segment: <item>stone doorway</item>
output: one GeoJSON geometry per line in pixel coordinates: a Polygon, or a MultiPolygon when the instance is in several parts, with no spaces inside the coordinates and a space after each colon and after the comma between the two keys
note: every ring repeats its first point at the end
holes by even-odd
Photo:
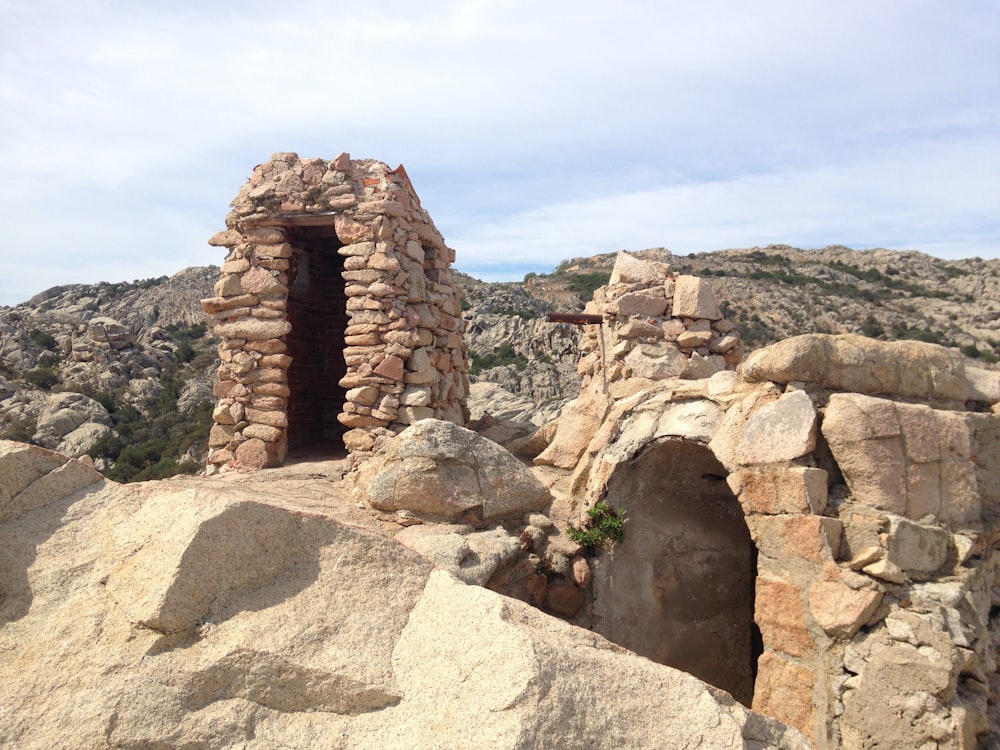
{"type": "Polygon", "coordinates": [[[756,552],[738,502],[725,481],[726,471],[707,447],[694,441],[676,439],[654,444],[616,470],[607,485],[606,503],[626,509],[629,520],[625,540],[595,566],[593,615],[597,632],[649,659],[683,670],[730,693],[748,707],[752,700],[756,660],[762,650],[753,617],[756,552]]]}
{"type": "Polygon", "coordinates": [[[344,406],[345,391],[338,383],[348,373],[344,356],[345,332],[349,322],[346,306],[345,284],[343,279],[344,259],[337,251],[343,246],[332,224],[297,228],[286,231],[292,248],[289,272],[289,288],[287,302],[287,318],[292,328],[285,341],[292,361],[288,369],[288,444],[290,455],[343,452],[343,427],[337,418],[344,406]]]}

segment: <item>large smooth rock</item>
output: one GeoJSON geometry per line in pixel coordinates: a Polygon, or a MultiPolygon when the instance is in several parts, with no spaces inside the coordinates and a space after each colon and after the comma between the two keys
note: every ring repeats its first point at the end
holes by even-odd
{"type": "Polygon", "coordinates": [[[391,441],[383,452],[364,464],[357,477],[357,486],[371,506],[383,510],[409,510],[416,513],[452,519],[469,514],[475,519],[483,521],[519,515],[546,507],[552,499],[547,490],[514,456],[499,446],[471,431],[442,420],[427,419],[410,426],[391,441]]]}
{"type": "Polygon", "coordinates": [[[966,402],[971,388],[966,377],[963,358],[957,351],[933,344],[915,341],[885,342],[859,335],[806,334],[783,340],[752,353],[739,368],[743,378],[750,382],[772,381],[782,383],[801,381],[820,384],[829,389],[876,395],[882,394],[954,402],[966,402]]]}
{"type": "Polygon", "coordinates": [[[83,394],[72,392],[64,392],[48,396],[38,418],[34,438],[39,444],[52,449],[57,448],[66,437],[82,426],[88,423],[110,427],[111,419],[105,408],[99,403],[83,394]]]}
{"type": "MultiPolygon", "coordinates": [[[[274,486],[261,472],[241,483],[191,478],[133,488],[107,483],[68,495],[50,493],[39,506],[0,525],[0,736],[4,745],[25,750],[59,747],[299,749],[372,747],[389,749],[668,748],[706,747],[805,750],[802,735],[738,705],[730,697],[685,674],[628,653],[591,632],[572,627],[522,603],[461,582],[394,541],[316,511],[276,507],[261,501],[274,486]]],[[[0,444],[18,463],[21,484],[46,470],[46,453],[32,454],[0,444]]],[[[348,496],[327,488],[324,507],[353,507],[348,496]]],[[[281,503],[296,502],[282,484],[281,503]]]]}
{"type": "Polygon", "coordinates": [[[600,427],[608,408],[607,399],[592,387],[583,391],[578,398],[568,404],[560,414],[553,439],[543,452],[534,459],[534,463],[540,465],[550,465],[565,469],[571,469],[575,467],[600,427]]]}
{"type": "MultiPolygon", "coordinates": [[[[103,482],[103,477],[93,467],[40,447],[0,439],[0,522],[45,505],[54,497],[63,497],[84,488],[103,482]]],[[[2,580],[0,582],[0,602],[3,596],[2,580]]]]}

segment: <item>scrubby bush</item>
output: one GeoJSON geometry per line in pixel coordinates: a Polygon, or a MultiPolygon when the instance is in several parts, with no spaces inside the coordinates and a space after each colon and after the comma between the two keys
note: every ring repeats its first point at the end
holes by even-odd
{"type": "Polygon", "coordinates": [[[588,552],[592,554],[600,550],[610,551],[616,543],[624,542],[626,517],[624,510],[612,507],[602,500],[586,511],[588,517],[581,529],[569,524],[566,535],[573,541],[586,547],[588,552]]]}
{"type": "Polygon", "coordinates": [[[24,380],[29,384],[43,390],[48,390],[59,382],[59,376],[57,372],[54,368],[43,366],[24,373],[24,380]]]}

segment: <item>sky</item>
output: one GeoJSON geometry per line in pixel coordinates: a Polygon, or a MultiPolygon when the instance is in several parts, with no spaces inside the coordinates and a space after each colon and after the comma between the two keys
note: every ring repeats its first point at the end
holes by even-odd
{"type": "Polygon", "coordinates": [[[255,166],[281,150],[329,160],[341,152],[405,166],[423,205],[457,255],[456,268],[486,280],[520,280],[528,271],[548,272],[563,259],[662,246],[677,254],[773,244],[919,250],[943,258],[1000,257],[1000,0],[686,0],[574,0],[281,1],[0,0],[0,305],[13,305],[57,284],[131,280],[172,274],[188,266],[222,263],[223,251],[206,243],[223,226],[229,203],[255,166]]]}

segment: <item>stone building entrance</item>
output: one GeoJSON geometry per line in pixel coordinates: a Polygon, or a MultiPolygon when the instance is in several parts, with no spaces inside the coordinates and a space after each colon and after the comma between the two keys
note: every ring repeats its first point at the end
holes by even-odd
{"type": "Polygon", "coordinates": [[[344,406],[345,390],[338,384],[348,372],[343,354],[348,320],[342,274],[345,259],[337,252],[343,245],[336,235],[334,225],[301,227],[288,232],[292,251],[290,262],[287,318],[292,328],[286,338],[291,363],[287,372],[289,393],[287,406],[289,450],[293,452],[320,448],[343,449],[343,427],[337,418],[344,406]]]}
{"type": "Polygon", "coordinates": [[[753,619],[756,552],[739,504],[725,480],[726,471],[707,447],[695,441],[673,439],[654,444],[616,470],[608,481],[606,503],[628,511],[627,541],[601,560],[594,575],[594,600],[595,630],[615,642],[657,662],[678,668],[725,690],[747,706],[752,700],[756,660],[761,650],[753,619]]]}
{"type": "Polygon", "coordinates": [[[260,468],[282,463],[289,449],[342,445],[356,460],[371,454],[380,438],[397,433],[421,418],[436,418],[463,424],[467,421],[468,363],[460,306],[461,293],[450,277],[454,256],[419,201],[404,169],[342,154],[331,160],[301,159],[294,153],[279,153],[255,169],[234,200],[224,230],[209,241],[228,250],[213,297],[201,301],[220,343],[220,359],[208,463],[211,468],[260,468]]]}

